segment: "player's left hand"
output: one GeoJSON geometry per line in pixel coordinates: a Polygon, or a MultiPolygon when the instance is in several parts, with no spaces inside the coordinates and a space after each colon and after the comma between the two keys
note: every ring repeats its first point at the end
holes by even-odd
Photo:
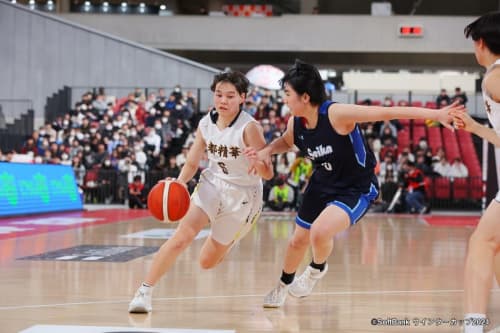
{"type": "Polygon", "coordinates": [[[251,147],[246,147],[243,152],[246,157],[249,161],[250,165],[249,166],[248,173],[251,174],[257,174],[257,163],[261,162],[265,164],[266,166],[270,166],[271,164],[271,159],[269,155],[268,157],[264,150],[257,151],[255,148],[251,147]]]}
{"type": "Polygon", "coordinates": [[[464,105],[460,104],[459,101],[455,101],[455,102],[451,104],[444,108],[437,110],[438,114],[437,118],[436,120],[440,122],[443,126],[451,130],[452,132],[455,129],[453,125],[454,118],[453,113],[455,112],[464,111],[465,109],[464,105]]]}

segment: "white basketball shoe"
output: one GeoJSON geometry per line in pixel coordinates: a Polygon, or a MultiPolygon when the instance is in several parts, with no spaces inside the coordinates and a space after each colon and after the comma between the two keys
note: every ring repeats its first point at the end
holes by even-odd
{"type": "Polygon", "coordinates": [[[325,270],[321,271],[310,266],[308,266],[305,270],[301,275],[301,276],[294,280],[290,287],[288,291],[292,296],[299,297],[305,297],[310,295],[316,283],[325,275],[328,270],[328,265],[326,264],[324,269],[325,270]]]}
{"type": "Polygon", "coordinates": [[[129,305],[128,312],[131,313],[148,313],[152,311],[152,293],[153,287],[148,287],[141,285],[136,292],[134,297],[129,305]]]}

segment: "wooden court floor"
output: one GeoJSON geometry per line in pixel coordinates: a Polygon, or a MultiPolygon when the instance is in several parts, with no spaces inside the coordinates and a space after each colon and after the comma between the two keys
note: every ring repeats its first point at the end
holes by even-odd
{"type": "MultiPolygon", "coordinates": [[[[431,226],[415,216],[367,215],[360,223],[336,238],[334,253],[329,260],[330,271],[317,285],[313,295],[299,300],[290,296],[282,309],[262,309],[263,296],[277,283],[287,241],[294,228],[293,215],[263,215],[254,229],[228,256],[225,261],[213,270],[202,270],[196,261],[204,239],[195,240],[191,247],[179,257],[175,266],[158,284],[154,290],[153,313],[146,315],[127,313],[128,303],[150,264],[152,254],[125,262],[97,262],[42,260],[19,260],[19,258],[80,245],[121,245],[159,247],[164,241],[160,239],[126,238],[122,236],[150,229],[176,227],[161,225],[148,217],[113,223],[5,239],[0,239],[0,333],[21,332],[35,325],[51,325],[128,327],[127,332],[136,332],[143,328],[177,329],[226,330],[241,332],[460,332],[459,323],[449,321],[462,318],[463,269],[467,239],[473,229],[469,227],[431,226]],[[410,326],[390,326],[372,325],[372,319],[409,319],[410,326]]],[[[496,285],[491,295],[488,331],[500,326],[500,289],[496,285]]],[[[299,270],[299,274],[311,259],[310,252],[299,270]]]]}

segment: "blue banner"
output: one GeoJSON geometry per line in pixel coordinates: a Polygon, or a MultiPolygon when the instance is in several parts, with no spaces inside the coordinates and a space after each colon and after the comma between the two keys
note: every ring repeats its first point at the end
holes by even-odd
{"type": "Polygon", "coordinates": [[[75,210],[83,210],[82,200],[76,182],[73,170],[71,166],[38,164],[6,163],[0,163],[0,216],[9,216],[62,211],[75,210]]]}

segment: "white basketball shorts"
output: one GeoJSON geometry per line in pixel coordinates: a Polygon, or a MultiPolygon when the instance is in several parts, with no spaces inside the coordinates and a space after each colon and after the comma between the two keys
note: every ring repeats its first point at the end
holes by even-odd
{"type": "Polygon", "coordinates": [[[199,183],[192,196],[191,203],[199,207],[208,215],[211,226],[211,235],[214,240],[224,245],[228,245],[234,241],[236,242],[248,233],[258,219],[262,210],[263,196],[263,190],[261,184],[249,186],[243,186],[232,184],[214,176],[206,170],[200,176],[199,183]]]}

